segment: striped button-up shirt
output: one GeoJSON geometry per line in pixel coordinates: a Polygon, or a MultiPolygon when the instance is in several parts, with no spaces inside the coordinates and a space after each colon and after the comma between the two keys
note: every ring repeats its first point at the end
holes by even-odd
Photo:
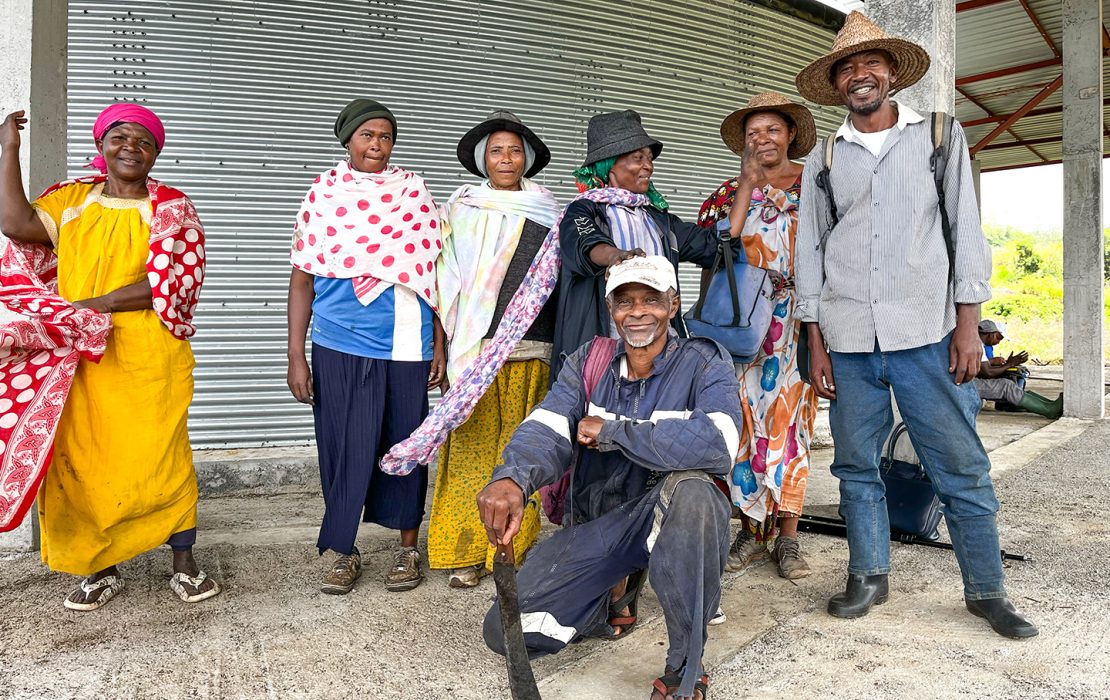
{"type": "Polygon", "coordinates": [[[964,132],[958,123],[953,125],[943,186],[956,251],[953,279],[949,281],[949,261],[942,230],[938,199],[929,161],[933,149],[931,123],[902,104],[898,123],[889,133],[877,157],[843,128],[837,132],[830,178],[840,220],[821,247],[819,242],[831,223],[827,193],[816,186],[816,177],[825,165],[822,143],[810,153],[804,170],[796,250],[796,283],[799,297],[798,312],[802,321],[818,322],[830,349],[839,352],[871,352],[877,344],[882,351],[911,349],[940,341],[955,327],[955,304],[979,304],[990,299],[991,253],[982,231],[964,132]]]}

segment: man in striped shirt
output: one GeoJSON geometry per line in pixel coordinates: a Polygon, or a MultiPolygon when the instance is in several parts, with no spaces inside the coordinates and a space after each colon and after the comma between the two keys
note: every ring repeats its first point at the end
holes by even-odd
{"type": "Polygon", "coordinates": [[[811,356],[810,374],[817,393],[831,401],[830,422],[835,445],[833,472],[840,480],[840,511],[846,522],[850,553],[846,591],[828,601],[830,615],[857,618],[887,600],[890,565],[889,522],[878,458],[893,421],[890,393],[894,394],[913,443],[941,502],[963,577],[966,608],[1012,639],[1035,636],[1038,630],[1006,598],[996,523],[997,501],[989,474],[990,462],[975,429],[980,400],[974,384],[982,352],[978,331],[979,305],[990,298],[990,252],[980,226],[965,137],[960,124],[954,124],[945,146],[948,155],[943,176],[944,203],[955,251],[950,265],[936,184],[929,163],[934,148],[931,121],[889,98],[893,90],[916,82],[928,69],[928,55],[914,43],[887,36],[860,13],[851,13],[831,52],[804,69],[796,79],[801,94],[814,102],[847,106],[849,114],[835,136],[827,186],[820,189],[817,177],[826,167],[824,148],[811,152],[803,175],[796,271],[800,319],[807,323],[811,356]]]}

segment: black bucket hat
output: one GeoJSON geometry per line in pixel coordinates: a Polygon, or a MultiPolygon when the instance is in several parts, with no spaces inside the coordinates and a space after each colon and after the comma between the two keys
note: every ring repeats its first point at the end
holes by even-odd
{"type": "Polygon", "coordinates": [[[514,114],[507,110],[495,110],[482,122],[471,129],[460,139],[457,149],[458,160],[468,171],[482,178],[489,176],[480,169],[476,159],[475,149],[482,140],[491,134],[501,131],[507,131],[518,134],[525,141],[535,154],[534,161],[524,174],[524,177],[532,177],[540,172],[550,161],[550,151],[543,141],[514,114]]]}
{"type": "Polygon", "coordinates": [[[587,152],[583,165],[584,167],[605,159],[622,155],[645,147],[650,147],[653,158],[658,158],[663,148],[663,144],[649,136],[643,128],[640,115],[631,109],[618,112],[609,112],[596,115],[590,119],[587,129],[587,152]]]}

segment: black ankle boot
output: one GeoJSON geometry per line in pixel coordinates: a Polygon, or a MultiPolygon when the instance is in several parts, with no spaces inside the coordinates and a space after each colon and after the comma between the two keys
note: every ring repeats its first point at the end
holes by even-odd
{"type": "Polygon", "coordinates": [[[997,598],[982,600],[966,600],[965,605],[970,612],[978,617],[985,618],[996,633],[1009,638],[1018,639],[1033,637],[1039,633],[1037,628],[1027,619],[1019,613],[1007,598],[997,598]]]}
{"type": "Polygon", "coordinates": [[[828,607],[829,614],[842,618],[856,618],[864,616],[868,613],[873,605],[880,605],[887,601],[889,592],[888,579],[888,574],[867,575],[849,574],[845,592],[835,595],[829,600],[828,607]]]}

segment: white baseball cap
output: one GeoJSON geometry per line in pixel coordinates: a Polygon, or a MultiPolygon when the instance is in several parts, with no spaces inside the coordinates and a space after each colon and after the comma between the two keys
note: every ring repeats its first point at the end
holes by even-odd
{"type": "Polygon", "coordinates": [[[609,296],[620,286],[631,283],[639,283],[660,291],[677,290],[677,281],[674,266],[665,256],[637,256],[623,261],[609,268],[605,289],[605,297],[609,296]]]}

